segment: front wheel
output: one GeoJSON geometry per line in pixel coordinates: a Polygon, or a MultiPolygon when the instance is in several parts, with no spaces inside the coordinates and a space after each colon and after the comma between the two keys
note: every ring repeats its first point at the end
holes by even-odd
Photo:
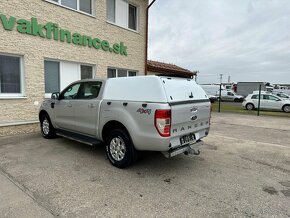
{"type": "Polygon", "coordinates": [[[123,168],[127,167],[133,163],[135,159],[136,155],[136,151],[130,138],[128,133],[125,131],[121,129],[115,129],[117,130],[112,130],[107,137],[105,141],[106,147],[106,153],[109,160],[112,165],[117,167],[119,168],[123,168]]]}
{"type": "Polygon", "coordinates": [[[55,130],[51,123],[51,122],[48,115],[46,114],[42,116],[40,121],[41,131],[43,137],[49,139],[53,138],[57,135],[55,135],[55,130]]]}
{"type": "Polygon", "coordinates": [[[283,106],[283,111],[287,113],[290,113],[290,105],[287,105],[283,106]]]}
{"type": "Polygon", "coordinates": [[[254,105],[250,103],[249,102],[246,106],[246,109],[249,110],[253,110],[254,109],[254,105]]]}

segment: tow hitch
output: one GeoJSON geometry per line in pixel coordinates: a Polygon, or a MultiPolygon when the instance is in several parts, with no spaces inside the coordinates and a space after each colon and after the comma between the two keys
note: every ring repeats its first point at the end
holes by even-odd
{"type": "Polygon", "coordinates": [[[170,150],[167,152],[162,152],[165,157],[170,158],[183,153],[183,154],[187,155],[191,154],[195,155],[199,155],[200,153],[199,147],[202,145],[203,145],[203,141],[200,140],[196,142],[197,143],[187,145],[170,150]]]}
{"type": "Polygon", "coordinates": [[[189,151],[185,151],[184,154],[187,155],[191,154],[194,155],[199,155],[200,154],[200,150],[198,149],[190,149],[189,151]]]}

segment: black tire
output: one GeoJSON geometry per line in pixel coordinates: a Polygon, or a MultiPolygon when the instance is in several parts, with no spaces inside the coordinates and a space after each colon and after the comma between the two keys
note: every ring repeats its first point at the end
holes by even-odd
{"type": "Polygon", "coordinates": [[[246,103],[246,109],[249,110],[254,110],[254,105],[252,103],[248,103],[247,105],[246,103]]]}
{"type": "Polygon", "coordinates": [[[284,112],[289,113],[290,113],[290,105],[284,105],[282,109],[283,109],[284,112]]]}
{"type": "Polygon", "coordinates": [[[43,137],[47,139],[51,139],[56,137],[55,130],[52,124],[48,115],[46,114],[45,114],[41,116],[40,122],[41,132],[43,137]]]}
{"type": "Polygon", "coordinates": [[[105,143],[106,149],[106,153],[109,160],[112,165],[118,168],[125,168],[132,164],[137,158],[137,153],[132,142],[128,133],[122,129],[115,129],[110,132],[106,138],[105,143]]]}
{"type": "Polygon", "coordinates": [[[234,102],[240,102],[240,100],[236,98],[235,97],[234,102]]]}

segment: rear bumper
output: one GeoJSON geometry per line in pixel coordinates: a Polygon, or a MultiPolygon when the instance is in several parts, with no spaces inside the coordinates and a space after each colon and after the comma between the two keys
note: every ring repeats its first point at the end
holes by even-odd
{"type": "Polygon", "coordinates": [[[186,154],[193,154],[198,155],[200,152],[200,148],[203,144],[203,142],[202,140],[198,140],[197,142],[180,147],[170,150],[166,152],[162,152],[165,157],[170,158],[183,153],[186,154]]]}

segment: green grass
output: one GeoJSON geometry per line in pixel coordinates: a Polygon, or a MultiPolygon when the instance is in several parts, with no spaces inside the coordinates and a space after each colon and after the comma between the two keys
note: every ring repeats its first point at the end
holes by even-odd
{"type": "MultiPolygon", "coordinates": [[[[244,108],[241,104],[236,103],[228,104],[230,103],[221,102],[221,112],[225,112],[238,113],[242,114],[255,115],[257,116],[258,111],[257,110],[249,111],[244,108]]],[[[267,111],[263,110],[265,111],[260,111],[260,115],[273,116],[285,117],[289,117],[290,119],[290,113],[286,113],[281,111],[267,111]]],[[[212,111],[214,112],[218,112],[218,108],[219,106],[218,102],[216,102],[212,104],[212,111]]]]}

